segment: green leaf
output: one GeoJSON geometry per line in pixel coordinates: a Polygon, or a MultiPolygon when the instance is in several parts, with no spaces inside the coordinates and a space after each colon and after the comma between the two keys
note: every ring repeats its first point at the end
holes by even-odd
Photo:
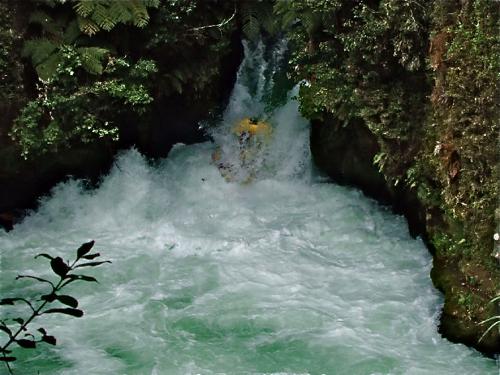
{"type": "Polygon", "coordinates": [[[489,326],[489,327],[482,335],[479,340],[480,343],[484,338],[495,326],[500,325],[500,320],[497,321],[489,326]]]}
{"type": "Polygon", "coordinates": [[[50,309],[43,312],[42,314],[46,314],[57,313],[69,315],[76,317],[82,317],[84,313],[83,312],[82,310],[71,308],[53,308],[55,309],[50,309]]]}
{"type": "Polygon", "coordinates": [[[98,266],[104,263],[111,263],[111,261],[100,261],[98,262],[91,262],[85,263],[75,266],[75,268],[84,267],[93,267],[98,266]]]}
{"type": "Polygon", "coordinates": [[[61,277],[65,277],[70,270],[71,268],[65,263],[61,257],[58,257],[51,260],[51,267],[54,272],[61,277]]]}
{"type": "Polygon", "coordinates": [[[36,348],[36,342],[32,340],[24,339],[19,339],[15,341],[17,342],[16,343],[23,348],[30,349],[36,348]]]}
{"type": "Polygon", "coordinates": [[[498,296],[497,296],[491,300],[490,299],[489,303],[493,303],[499,301],[500,303],[500,295],[498,296]]]}
{"type": "Polygon", "coordinates": [[[78,302],[74,297],[67,295],[57,295],[56,298],[58,301],[62,303],[71,307],[75,308],[78,306],[78,302]]]}
{"type": "Polygon", "coordinates": [[[80,246],[77,251],[77,257],[78,259],[82,257],[87,254],[91,250],[95,243],[95,242],[93,239],[92,241],[85,243],[80,246]]]}

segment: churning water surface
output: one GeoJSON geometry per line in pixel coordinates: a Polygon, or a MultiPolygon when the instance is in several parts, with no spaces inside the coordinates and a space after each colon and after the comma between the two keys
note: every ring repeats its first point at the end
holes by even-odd
{"type": "Polygon", "coordinates": [[[495,362],[462,345],[449,343],[436,332],[441,300],[429,277],[431,258],[421,241],[410,238],[405,221],[362,195],[359,191],[325,183],[314,172],[310,162],[307,121],[299,115],[293,90],[280,107],[269,106],[273,75],[285,48],[281,43],[266,54],[263,45],[247,51],[228,107],[218,125],[207,130],[214,141],[190,146],[177,145],[165,160],[152,164],[133,149],[118,155],[116,164],[97,189],[88,191],[80,180],[59,184],[32,214],[8,233],[0,230],[1,296],[36,295],[44,288],[27,281],[13,281],[18,273],[51,277],[46,261],[32,258],[41,251],[71,259],[76,248],[83,242],[95,238],[97,251],[114,262],[85,272],[99,279],[99,284],[74,283],[67,290],[78,298],[85,315],[81,318],[47,315],[38,319],[33,328],[44,327],[58,339],[58,346],[41,345],[35,351],[17,350],[17,374],[150,374],[155,375],[202,374],[495,374],[495,362]],[[274,128],[271,140],[261,148],[253,163],[250,183],[248,167],[241,167],[237,137],[230,131],[235,122],[246,116],[260,116],[274,128]],[[210,159],[218,147],[223,162],[231,165],[232,181],[227,182],[210,159]]]}

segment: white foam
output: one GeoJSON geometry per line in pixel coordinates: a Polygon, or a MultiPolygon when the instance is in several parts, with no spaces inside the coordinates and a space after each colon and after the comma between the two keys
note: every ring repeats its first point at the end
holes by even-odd
{"type": "MultiPolygon", "coordinates": [[[[211,161],[212,143],[175,147],[167,159],[152,166],[135,150],[126,151],[117,158],[115,167],[96,190],[85,190],[77,180],[58,185],[41,206],[10,233],[0,232],[0,249],[2,256],[2,296],[31,292],[30,283],[12,281],[17,273],[49,274],[45,261],[32,259],[39,251],[71,257],[79,243],[95,238],[97,250],[114,263],[86,272],[99,278],[99,285],[76,284],[67,291],[78,297],[86,315],[81,319],[47,316],[34,326],[43,326],[59,339],[57,348],[43,346],[17,366],[18,373],[65,374],[419,374],[492,374],[496,364],[468,348],[443,340],[437,332],[436,322],[442,300],[429,281],[431,258],[421,241],[410,238],[404,220],[386,211],[354,190],[317,182],[310,169],[307,122],[298,114],[297,103],[290,98],[284,106],[266,114],[275,134],[261,162],[267,167],[251,184],[227,183],[211,161]]],[[[260,111],[265,105],[242,84],[244,74],[242,69],[221,127],[213,131],[215,141],[230,151],[232,122],[253,108],[260,111]]],[[[257,71],[265,54],[248,50],[257,71]]],[[[239,158],[229,152],[227,157],[239,158]]]]}

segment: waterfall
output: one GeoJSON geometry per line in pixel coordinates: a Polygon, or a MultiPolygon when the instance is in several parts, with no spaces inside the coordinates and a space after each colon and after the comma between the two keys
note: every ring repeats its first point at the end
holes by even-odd
{"type": "MultiPolygon", "coordinates": [[[[44,287],[14,278],[19,273],[51,278],[47,261],[33,257],[41,251],[70,259],[78,245],[92,238],[96,241],[95,249],[112,263],[84,272],[99,279],[99,284],[74,283],[66,292],[77,297],[85,314],[81,319],[50,315],[39,317],[33,327],[43,327],[58,339],[58,346],[41,345],[31,352],[16,350],[18,374],[68,375],[85,374],[350,374],[483,374],[495,372],[495,363],[470,348],[444,340],[436,331],[442,299],[428,278],[432,260],[421,241],[410,238],[405,221],[353,189],[323,183],[311,165],[308,140],[308,122],[299,114],[295,88],[283,97],[283,105],[272,108],[269,98],[280,93],[273,78],[282,65],[286,44],[282,41],[273,47],[244,43],[245,55],[229,104],[220,123],[206,129],[213,141],[199,144],[175,146],[166,159],[151,164],[136,149],[125,151],[116,158],[115,166],[96,189],[87,189],[82,181],[74,180],[59,184],[41,202],[40,207],[8,233],[0,230],[1,297],[40,295],[44,287]],[[273,127],[270,141],[258,149],[252,167],[252,179],[248,181],[248,167],[241,164],[241,146],[233,131],[236,122],[253,115],[273,127]],[[235,176],[228,183],[211,157],[219,149],[223,163],[232,163],[235,176]]],[[[2,307],[2,316],[8,317],[10,306],[2,307]]]]}

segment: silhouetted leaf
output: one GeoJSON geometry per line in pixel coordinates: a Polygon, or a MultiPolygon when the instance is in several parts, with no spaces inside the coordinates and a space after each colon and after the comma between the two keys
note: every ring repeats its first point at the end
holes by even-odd
{"type": "Polygon", "coordinates": [[[98,266],[104,263],[111,263],[111,261],[100,261],[98,262],[91,262],[85,263],[75,266],[75,268],[84,267],[93,267],[98,266]]]}
{"type": "Polygon", "coordinates": [[[48,302],[52,302],[56,299],[56,295],[53,293],[45,295],[43,295],[41,296],[41,300],[47,301],[48,302]]]}
{"type": "Polygon", "coordinates": [[[0,305],[4,305],[5,304],[10,305],[14,305],[14,302],[17,301],[21,301],[27,304],[33,311],[34,309],[31,303],[27,300],[23,298],[9,298],[1,301],[0,305]]]}
{"type": "Polygon", "coordinates": [[[18,275],[16,278],[16,280],[23,278],[27,278],[34,279],[38,281],[50,284],[53,288],[54,286],[54,285],[51,281],[41,278],[29,275],[18,275]]]}
{"type": "Polygon", "coordinates": [[[94,278],[94,277],[82,275],[78,275],[79,277],[79,279],[90,282],[94,282],[98,283],[97,279],[94,278]]]}
{"type": "Polygon", "coordinates": [[[47,258],[51,260],[55,258],[50,255],[45,253],[41,253],[39,254],[34,257],[35,259],[39,257],[43,257],[47,258]]]}
{"type": "Polygon", "coordinates": [[[37,331],[43,334],[44,335],[48,334],[47,333],[45,329],[41,327],[37,330],[37,331]]]}
{"type": "Polygon", "coordinates": [[[56,345],[56,338],[53,336],[44,335],[41,340],[51,345],[56,345]]]}
{"type": "Polygon", "coordinates": [[[0,362],[12,362],[16,360],[16,357],[0,357],[0,362]]]}
{"type": "Polygon", "coordinates": [[[62,277],[65,277],[68,272],[70,271],[70,267],[64,262],[62,258],[58,257],[51,260],[51,267],[54,272],[58,275],[62,277]]]}
{"type": "Polygon", "coordinates": [[[80,246],[77,251],[77,257],[78,259],[85,255],[91,250],[94,245],[95,241],[93,239],[92,241],[85,243],[80,246]]]}
{"type": "Polygon", "coordinates": [[[0,330],[5,332],[6,333],[10,336],[12,336],[12,332],[11,331],[8,327],[4,325],[0,325],[0,330]]]}
{"type": "Polygon", "coordinates": [[[93,253],[95,254],[90,254],[82,256],[82,258],[89,260],[91,260],[96,258],[100,256],[100,253],[93,253]]]}
{"type": "Polygon", "coordinates": [[[71,307],[75,308],[78,306],[78,302],[74,297],[67,295],[58,295],[57,294],[56,299],[62,303],[71,307]]]}
{"type": "Polygon", "coordinates": [[[18,339],[20,340],[16,340],[16,343],[23,348],[26,348],[31,349],[36,348],[36,344],[35,341],[31,340],[23,339],[18,339]]]}
{"type": "Polygon", "coordinates": [[[77,275],[71,274],[66,277],[67,279],[65,282],[61,287],[63,287],[74,281],[80,280],[92,282],[99,282],[93,277],[82,275],[77,275]]]}
{"type": "Polygon", "coordinates": [[[65,285],[66,285],[71,282],[79,279],[78,275],[70,274],[71,275],[67,275],[66,278],[65,282],[61,287],[61,288],[65,285]]]}
{"type": "Polygon", "coordinates": [[[21,325],[25,324],[24,323],[24,320],[21,318],[15,318],[12,320],[16,322],[21,325]]]}
{"type": "Polygon", "coordinates": [[[53,308],[55,309],[50,309],[43,312],[43,314],[58,313],[69,315],[76,317],[82,317],[83,315],[83,311],[78,309],[68,308],[53,308]]]}

